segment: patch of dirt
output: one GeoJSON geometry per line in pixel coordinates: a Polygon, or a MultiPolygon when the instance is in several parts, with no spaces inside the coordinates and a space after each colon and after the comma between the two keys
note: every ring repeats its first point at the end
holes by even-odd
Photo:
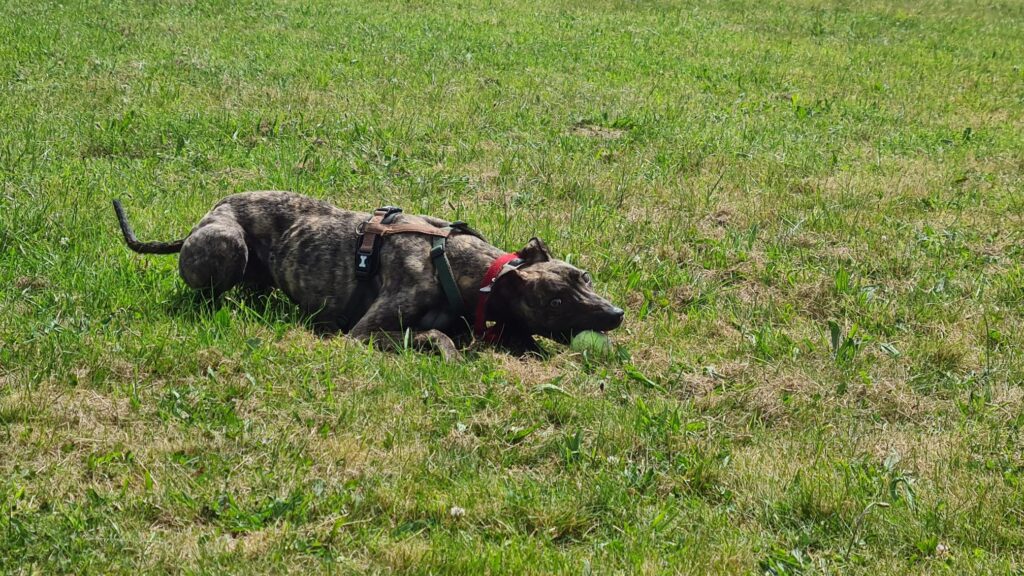
{"type": "Polygon", "coordinates": [[[715,320],[713,327],[709,331],[709,335],[722,340],[731,341],[742,339],[744,334],[732,323],[722,318],[719,318],[715,320]]]}
{"type": "Polygon", "coordinates": [[[262,168],[258,169],[253,169],[233,167],[227,167],[213,172],[214,177],[221,180],[230,187],[236,187],[248,183],[258,181],[265,178],[264,170],[262,168]]]}
{"type": "Polygon", "coordinates": [[[429,543],[422,536],[417,535],[383,546],[382,555],[383,562],[391,569],[398,573],[414,568],[418,568],[424,565],[424,559],[433,552],[429,543]]]}
{"type": "Polygon", "coordinates": [[[500,170],[494,167],[492,164],[484,162],[466,164],[464,170],[479,183],[484,184],[492,182],[500,176],[500,170]]]}
{"type": "Polygon", "coordinates": [[[409,439],[402,442],[397,442],[390,448],[373,448],[367,461],[368,466],[379,474],[407,475],[425,466],[425,462],[430,455],[430,450],[419,439],[409,439]]]}
{"type": "Polygon", "coordinates": [[[49,282],[45,277],[31,276],[22,276],[14,279],[14,287],[18,290],[37,290],[49,286],[49,282]]]}
{"type": "Polygon", "coordinates": [[[665,243],[655,247],[656,253],[658,258],[664,261],[674,262],[679,266],[683,267],[691,263],[694,258],[691,248],[686,245],[675,246],[665,243]]]}
{"type": "Polygon", "coordinates": [[[318,160],[314,157],[306,157],[295,164],[294,169],[296,172],[305,173],[315,172],[318,167],[318,160]]]}
{"type": "Polygon", "coordinates": [[[130,401],[126,398],[114,398],[86,388],[64,388],[54,385],[54,390],[47,402],[50,413],[61,421],[78,428],[80,433],[86,434],[93,438],[105,438],[111,434],[118,435],[118,430],[123,423],[131,418],[130,401]]]}
{"type": "Polygon", "coordinates": [[[719,386],[719,380],[702,372],[701,374],[687,374],[682,377],[683,386],[681,388],[681,395],[685,398],[693,398],[700,399],[710,395],[714,392],[715,388],[719,386]]]}
{"type": "Polygon", "coordinates": [[[787,412],[791,409],[786,404],[785,398],[792,396],[806,398],[811,396],[822,387],[802,373],[782,373],[773,375],[762,375],[763,380],[752,388],[747,394],[746,403],[752,411],[757,412],[765,423],[785,424],[789,420],[787,412]]]}
{"type": "Polygon", "coordinates": [[[799,249],[809,249],[817,247],[817,243],[811,235],[807,234],[798,234],[792,237],[789,242],[790,246],[799,249]]]}
{"type": "Polygon", "coordinates": [[[229,371],[225,368],[231,368],[235,362],[224,354],[219,348],[205,348],[197,351],[196,354],[200,368],[205,370],[210,369],[217,371],[229,371]]]}
{"type": "Polygon", "coordinates": [[[464,428],[457,426],[452,428],[442,441],[446,449],[458,453],[468,454],[473,452],[479,448],[481,444],[481,439],[472,431],[472,427],[463,424],[464,428]]]}
{"type": "Polygon", "coordinates": [[[355,478],[363,475],[366,465],[369,449],[363,442],[356,438],[342,434],[323,436],[314,431],[310,431],[307,440],[306,447],[313,463],[311,471],[315,476],[326,478],[335,478],[342,477],[355,478]]]}
{"type": "Polygon", "coordinates": [[[641,342],[634,342],[629,346],[631,353],[633,365],[637,367],[642,373],[648,374],[652,374],[664,372],[671,364],[673,359],[671,354],[662,347],[657,345],[652,341],[649,340],[641,342]]]}
{"type": "Polygon", "coordinates": [[[583,123],[575,125],[570,132],[572,135],[607,140],[615,140],[620,138],[626,134],[627,130],[622,129],[605,127],[591,124],[583,123]]]}
{"type": "Polygon", "coordinates": [[[749,306],[752,306],[766,303],[772,300],[781,300],[784,296],[775,292],[777,291],[758,282],[752,281],[743,281],[736,286],[734,293],[739,302],[749,306]]]}
{"type": "Polygon", "coordinates": [[[677,285],[668,290],[668,298],[676,309],[680,309],[685,307],[697,300],[700,296],[700,291],[696,289],[691,285],[677,285]]]}
{"type": "Polygon", "coordinates": [[[962,441],[950,434],[931,434],[923,432],[886,427],[872,435],[868,441],[870,453],[881,462],[894,456],[899,459],[897,466],[902,469],[911,471],[920,476],[930,475],[940,463],[948,460],[950,456],[961,448],[962,441]]]}
{"type": "Polygon", "coordinates": [[[639,291],[632,291],[626,294],[625,301],[626,309],[630,311],[637,311],[644,303],[646,299],[644,295],[639,291]]]}
{"type": "Polygon", "coordinates": [[[839,397],[840,401],[852,408],[867,405],[867,412],[889,421],[916,421],[939,412],[940,401],[933,397],[919,394],[913,391],[902,378],[879,378],[869,384],[857,383],[851,384],[846,395],[839,397]]]}
{"type": "Polygon", "coordinates": [[[706,216],[704,220],[718,227],[727,227],[734,218],[734,213],[728,209],[720,209],[706,216]]]}
{"type": "Polygon", "coordinates": [[[550,381],[562,374],[564,368],[559,362],[545,361],[528,357],[522,358],[507,354],[495,353],[495,358],[498,362],[502,372],[509,375],[511,379],[520,383],[524,386],[530,388],[550,381]]]}
{"type": "Polygon", "coordinates": [[[739,381],[744,378],[749,368],[749,363],[732,360],[706,365],[698,372],[691,372],[683,375],[681,379],[684,384],[679,391],[683,397],[695,399],[701,408],[712,408],[722,399],[712,394],[717,389],[724,389],[733,383],[739,381]]]}
{"type": "Polygon", "coordinates": [[[743,222],[738,222],[737,214],[732,210],[725,208],[721,208],[706,215],[697,222],[697,228],[700,233],[709,238],[720,241],[725,238],[727,228],[731,227],[743,227],[743,222]]]}
{"type": "Polygon", "coordinates": [[[855,249],[845,244],[832,244],[820,248],[819,253],[826,258],[831,258],[841,262],[853,262],[857,260],[856,256],[857,256],[855,249]]]}
{"type": "Polygon", "coordinates": [[[302,326],[295,326],[287,330],[278,341],[274,342],[274,346],[278,351],[287,352],[293,348],[297,348],[303,350],[314,350],[318,347],[323,345],[325,341],[332,343],[338,342],[345,343],[345,338],[332,338],[334,337],[322,338],[318,337],[310,330],[302,326]]]}
{"type": "Polygon", "coordinates": [[[272,528],[246,533],[233,537],[229,535],[224,536],[230,539],[232,550],[240,552],[248,558],[264,557],[279,539],[280,535],[276,528],[272,528]]]}
{"type": "Polygon", "coordinates": [[[833,295],[831,285],[828,280],[823,279],[816,284],[807,284],[797,288],[795,301],[798,310],[808,317],[818,321],[824,321],[834,316],[836,312],[836,299],[833,295]]]}
{"type": "Polygon", "coordinates": [[[800,181],[792,183],[787,186],[788,190],[790,193],[802,196],[816,194],[819,190],[819,184],[812,179],[806,178],[800,181]]]}
{"type": "Polygon", "coordinates": [[[1019,414],[1022,410],[1024,402],[1024,391],[1020,387],[1004,383],[993,387],[992,394],[991,404],[1001,409],[1008,414],[1019,414]]]}

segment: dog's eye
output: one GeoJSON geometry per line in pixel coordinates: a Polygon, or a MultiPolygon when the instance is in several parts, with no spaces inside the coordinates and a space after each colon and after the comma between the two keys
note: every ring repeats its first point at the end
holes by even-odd
{"type": "Polygon", "coordinates": [[[558,298],[554,298],[556,299],[552,299],[549,303],[549,307],[556,308],[560,306],[562,302],[562,300],[558,298]]]}
{"type": "Polygon", "coordinates": [[[588,285],[592,284],[592,279],[591,275],[587,272],[583,272],[581,279],[584,284],[588,285]]]}

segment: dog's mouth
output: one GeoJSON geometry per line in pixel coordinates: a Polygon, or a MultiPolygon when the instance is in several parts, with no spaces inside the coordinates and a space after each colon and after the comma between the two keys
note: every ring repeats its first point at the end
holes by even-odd
{"type": "Polygon", "coordinates": [[[608,330],[597,330],[587,329],[585,330],[573,330],[550,334],[548,337],[558,343],[566,345],[570,344],[575,337],[581,333],[586,332],[590,332],[599,334],[603,336],[608,336],[608,330]]]}
{"type": "Polygon", "coordinates": [[[616,308],[614,313],[610,314],[600,321],[594,322],[588,326],[566,330],[554,333],[549,336],[553,340],[562,344],[569,344],[575,336],[583,332],[596,332],[606,336],[609,331],[616,329],[622,324],[623,318],[623,313],[620,309],[616,308]]]}

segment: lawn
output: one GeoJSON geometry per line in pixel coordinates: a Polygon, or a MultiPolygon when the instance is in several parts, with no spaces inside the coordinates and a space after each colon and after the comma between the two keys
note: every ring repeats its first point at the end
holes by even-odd
{"type": "Polygon", "coordinates": [[[595,1],[37,2],[0,3],[0,573],[739,573],[790,574],[1020,573],[1024,557],[1024,4],[1008,1],[595,1]],[[515,250],[536,234],[560,257],[591,271],[598,291],[628,311],[615,358],[593,358],[547,341],[548,358],[522,359],[477,346],[456,364],[415,352],[385,353],[344,338],[320,339],[286,299],[233,292],[213,307],[196,300],[179,279],[174,256],[138,256],[123,247],[109,201],[121,197],[142,240],[179,239],[220,196],[256,189],[288,189],[363,211],[384,204],[471,223],[497,245],[515,250]]]}

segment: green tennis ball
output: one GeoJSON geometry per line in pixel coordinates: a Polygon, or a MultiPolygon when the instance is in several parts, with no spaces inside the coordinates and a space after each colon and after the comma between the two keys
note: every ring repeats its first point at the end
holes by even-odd
{"type": "Polygon", "coordinates": [[[605,335],[601,333],[592,331],[582,331],[575,336],[571,341],[570,348],[574,351],[586,354],[593,357],[610,357],[614,352],[614,348],[609,338],[605,335]]]}

